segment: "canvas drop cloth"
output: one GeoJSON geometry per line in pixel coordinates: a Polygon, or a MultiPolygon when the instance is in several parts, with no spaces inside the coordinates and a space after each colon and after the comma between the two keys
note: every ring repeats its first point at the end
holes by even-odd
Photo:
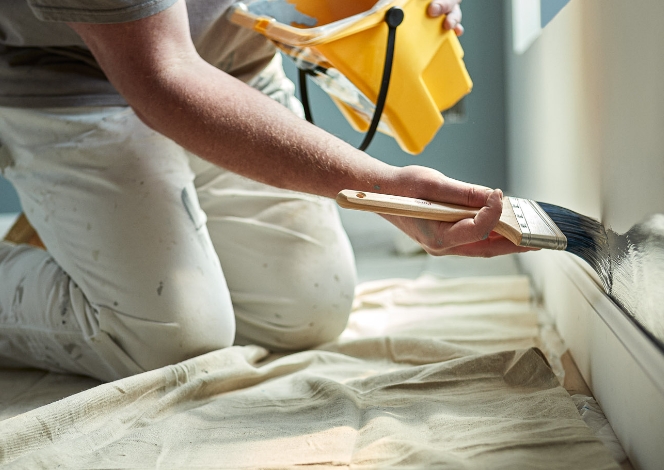
{"type": "Polygon", "coordinates": [[[256,346],[235,347],[210,353],[176,365],[99,386],[94,380],[34,371],[0,371],[0,462],[11,468],[251,468],[510,469],[618,469],[605,447],[592,434],[538,350],[534,348],[538,321],[530,306],[528,281],[525,277],[473,278],[447,281],[426,276],[415,281],[379,281],[359,287],[350,325],[339,340],[315,350],[277,357],[256,346]]]}

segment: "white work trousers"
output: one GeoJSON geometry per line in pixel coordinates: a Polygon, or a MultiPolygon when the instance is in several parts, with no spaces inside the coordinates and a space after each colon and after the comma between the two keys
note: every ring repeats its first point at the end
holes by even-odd
{"type": "MultiPolygon", "coordinates": [[[[17,190],[24,211],[49,251],[0,242],[0,366],[31,366],[113,380],[169,364],[234,344],[259,344],[278,351],[309,347],[335,338],[344,329],[351,306],[356,277],[352,251],[332,200],[260,184],[205,162],[143,124],[129,107],[97,107],[91,108],[28,109],[0,108],[0,167],[17,190]]],[[[275,61],[251,84],[298,113],[292,83],[284,76],[279,61],[275,61]]]]}

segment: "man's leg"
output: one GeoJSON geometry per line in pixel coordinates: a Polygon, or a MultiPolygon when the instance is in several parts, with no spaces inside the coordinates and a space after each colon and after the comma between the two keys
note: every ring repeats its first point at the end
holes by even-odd
{"type": "Polygon", "coordinates": [[[143,125],[129,108],[99,108],[35,110],[0,108],[0,139],[10,159],[3,173],[17,188],[24,211],[48,248],[48,252],[0,243],[0,361],[84,374],[109,380],[169,364],[232,344],[234,336],[233,310],[223,274],[206,229],[205,216],[199,206],[186,153],[179,146],[143,125]]]}
{"type": "MultiPolygon", "coordinates": [[[[356,280],[354,258],[347,236],[342,228],[334,202],[324,198],[279,189],[252,181],[214,166],[192,155],[191,166],[196,174],[195,182],[202,208],[208,216],[208,228],[228,282],[236,318],[238,344],[255,343],[274,349],[302,349],[334,339],[345,327],[351,308],[356,280]]],[[[293,84],[285,77],[278,58],[250,84],[302,116],[301,108],[293,94],[293,84]]]]}
{"type": "Polygon", "coordinates": [[[234,308],[237,328],[236,339],[237,344],[258,344],[273,349],[299,349],[309,347],[334,339],[345,327],[351,308],[356,277],[352,251],[332,201],[270,187],[246,179],[232,173],[211,167],[209,171],[218,173],[216,177],[198,188],[201,206],[208,216],[208,228],[226,276],[234,308]]]}

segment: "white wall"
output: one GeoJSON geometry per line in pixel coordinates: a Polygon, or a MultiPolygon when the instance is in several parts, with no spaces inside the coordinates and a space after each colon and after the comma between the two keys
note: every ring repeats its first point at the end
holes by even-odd
{"type": "Polygon", "coordinates": [[[508,101],[508,187],[513,194],[560,205],[599,219],[606,225],[622,233],[651,213],[664,213],[664,30],[661,26],[664,4],[661,0],[632,0],[628,4],[614,0],[573,0],[544,30],[538,40],[522,55],[514,54],[507,40],[508,101]]]}
{"type": "MultiPolygon", "coordinates": [[[[664,9],[663,0],[572,0],[543,30],[540,36],[522,56],[513,53],[510,37],[506,42],[508,133],[508,188],[512,194],[559,205],[599,219],[607,226],[622,233],[651,214],[664,212],[664,29],[661,25],[664,9]]],[[[636,468],[660,468],[664,452],[661,445],[663,394],[656,392],[636,353],[628,348],[618,332],[607,326],[591,299],[601,295],[569,277],[565,270],[584,276],[590,275],[569,266],[568,254],[543,251],[521,256],[524,266],[532,275],[547,310],[552,314],[582,373],[605,410],[636,468]]],[[[510,2],[506,0],[506,23],[511,22],[510,2]]]]}

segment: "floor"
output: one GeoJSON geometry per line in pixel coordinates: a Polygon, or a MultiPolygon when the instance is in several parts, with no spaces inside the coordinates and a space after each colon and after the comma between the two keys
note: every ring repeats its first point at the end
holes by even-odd
{"type": "MultiPolygon", "coordinates": [[[[341,218],[355,251],[359,282],[390,278],[406,278],[413,279],[425,273],[429,273],[448,278],[456,277],[514,275],[523,273],[516,255],[503,256],[489,259],[467,258],[454,256],[436,257],[428,255],[421,250],[417,244],[409,239],[387,221],[376,214],[371,213],[340,209],[341,218]]],[[[571,395],[576,395],[577,400],[588,399],[593,402],[597,415],[587,414],[580,401],[577,406],[585,421],[595,433],[610,449],[623,470],[633,470],[631,462],[627,459],[600,407],[591,397],[592,393],[583,379],[569,351],[561,352],[566,349],[554,327],[548,314],[540,307],[538,314],[540,322],[541,347],[546,351],[554,371],[559,368],[564,369],[564,386],[571,395]],[[558,364],[554,364],[554,355],[558,364]]]]}

